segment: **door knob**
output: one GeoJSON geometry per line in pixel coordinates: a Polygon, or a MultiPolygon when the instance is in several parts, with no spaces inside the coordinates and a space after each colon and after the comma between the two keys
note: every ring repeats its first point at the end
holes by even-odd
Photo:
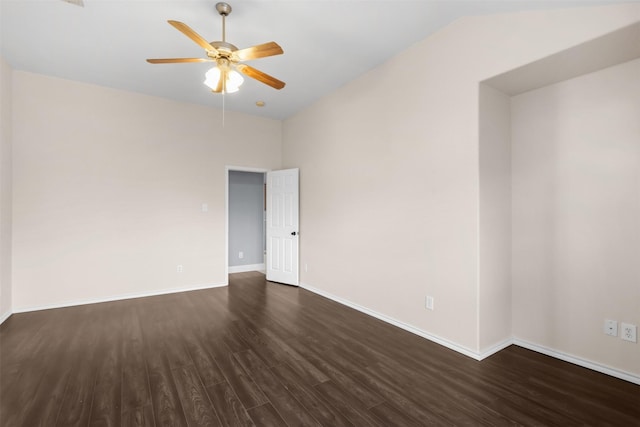
{"type": "Polygon", "coordinates": [[[295,231],[291,232],[292,237],[293,236],[296,236],[298,234],[296,233],[298,232],[295,231]]]}

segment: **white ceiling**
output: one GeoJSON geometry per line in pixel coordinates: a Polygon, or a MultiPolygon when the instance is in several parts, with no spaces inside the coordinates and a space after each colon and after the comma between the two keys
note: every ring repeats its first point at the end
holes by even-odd
{"type": "MultiPolygon", "coordinates": [[[[274,1],[229,0],[233,10],[226,23],[227,41],[241,48],[275,40],[284,48],[284,55],[250,61],[249,64],[286,82],[286,86],[280,92],[247,77],[239,92],[225,96],[225,109],[278,119],[287,118],[321,97],[394,56],[398,52],[463,16],[549,8],[587,6],[601,4],[624,3],[619,1],[506,0],[498,1],[471,0],[421,1],[308,0],[274,1]],[[254,103],[259,100],[265,101],[266,107],[258,108],[254,103]]],[[[167,23],[168,19],[184,22],[206,39],[212,41],[221,39],[221,19],[215,9],[216,0],[84,0],[84,8],[58,0],[0,0],[0,54],[14,69],[43,74],[187,102],[222,108],[222,95],[212,94],[202,83],[206,71],[212,64],[198,63],[153,65],[146,62],[145,58],[184,57],[204,57],[204,50],[167,23]]]]}

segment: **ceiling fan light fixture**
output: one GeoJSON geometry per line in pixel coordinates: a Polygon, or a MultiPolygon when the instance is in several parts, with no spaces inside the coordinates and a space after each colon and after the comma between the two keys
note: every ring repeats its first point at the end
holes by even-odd
{"type": "Polygon", "coordinates": [[[204,84],[213,90],[215,90],[220,77],[220,73],[221,73],[220,69],[217,67],[212,67],[211,69],[206,72],[205,77],[204,84]]]}
{"type": "Polygon", "coordinates": [[[243,84],[244,80],[244,79],[241,75],[241,74],[234,70],[232,70],[228,73],[227,82],[227,88],[232,87],[238,88],[243,84]]]}
{"type": "MultiPolygon", "coordinates": [[[[229,70],[227,73],[227,77],[222,92],[227,93],[232,93],[237,92],[244,81],[243,77],[237,71],[233,70],[229,70]]],[[[204,84],[214,91],[218,88],[221,73],[221,69],[217,66],[210,69],[205,75],[205,79],[204,84]]]]}

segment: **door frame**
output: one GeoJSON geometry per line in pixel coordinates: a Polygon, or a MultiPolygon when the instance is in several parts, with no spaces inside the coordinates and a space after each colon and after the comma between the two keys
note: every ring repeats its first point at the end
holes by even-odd
{"type": "Polygon", "coordinates": [[[269,169],[226,165],[225,168],[225,279],[228,286],[229,267],[228,262],[229,264],[229,172],[232,171],[249,172],[265,174],[272,171],[269,169]]]}

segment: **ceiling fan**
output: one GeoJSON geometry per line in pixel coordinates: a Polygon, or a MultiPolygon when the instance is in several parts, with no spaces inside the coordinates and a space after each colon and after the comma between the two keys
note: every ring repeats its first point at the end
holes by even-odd
{"type": "Polygon", "coordinates": [[[239,87],[243,82],[243,78],[238,72],[279,90],[284,87],[285,83],[257,69],[243,63],[245,61],[282,54],[283,50],[276,42],[270,42],[239,50],[235,45],[226,42],[225,27],[225,18],[231,13],[232,9],[230,5],[220,1],[215,8],[222,18],[222,41],[208,42],[188,26],[181,22],[171,20],[167,22],[177,29],[204,49],[206,53],[206,58],[177,58],[147,59],[147,62],[154,64],[170,63],[215,62],[216,66],[210,69],[206,74],[205,84],[215,93],[230,93],[238,91],[239,87]]]}

